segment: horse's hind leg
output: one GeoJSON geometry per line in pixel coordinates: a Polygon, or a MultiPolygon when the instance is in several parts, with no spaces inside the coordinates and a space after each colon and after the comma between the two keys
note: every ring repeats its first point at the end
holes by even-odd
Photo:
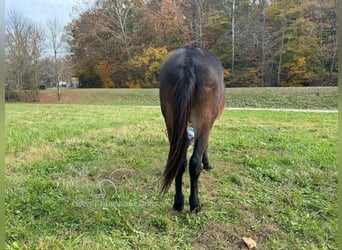
{"type": "Polygon", "coordinates": [[[200,137],[196,138],[194,147],[194,151],[190,159],[189,167],[191,186],[191,191],[189,200],[190,206],[191,211],[196,213],[200,211],[200,205],[198,195],[198,179],[201,171],[203,156],[205,151],[207,147],[208,138],[209,130],[207,132],[203,133],[200,137]]]}
{"type": "Polygon", "coordinates": [[[203,169],[208,171],[212,169],[212,167],[209,163],[207,152],[207,148],[203,154],[202,162],[203,164],[203,169]]]}
{"type": "Polygon", "coordinates": [[[174,202],[173,209],[177,211],[179,211],[183,210],[184,206],[184,196],[182,190],[182,178],[186,168],[187,164],[187,160],[185,157],[183,164],[178,173],[175,180],[175,190],[176,192],[174,198],[174,202]]]}

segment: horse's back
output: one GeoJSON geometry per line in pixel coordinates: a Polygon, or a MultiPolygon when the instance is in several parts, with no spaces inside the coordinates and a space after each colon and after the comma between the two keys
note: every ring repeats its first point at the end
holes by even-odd
{"type": "Polygon", "coordinates": [[[222,67],[221,63],[217,57],[207,50],[203,48],[195,46],[186,46],[175,51],[167,60],[164,64],[161,70],[160,75],[161,84],[166,83],[172,85],[176,83],[175,81],[179,74],[183,73],[182,70],[189,70],[193,69],[195,72],[197,80],[196,85],[206,82],[205,79],[214,78],[219,82],[223,84],[223,76],[222,67]]]}

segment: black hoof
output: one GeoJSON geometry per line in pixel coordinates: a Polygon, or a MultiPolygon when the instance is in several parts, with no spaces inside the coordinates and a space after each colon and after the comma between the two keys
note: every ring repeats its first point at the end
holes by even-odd
{"type": "Polygon", "coordinates": [[[190,208],[190,212],[193,214],[198,214],[201,210],[201,208],[202,207],[198,206],[194,208],[190,208]]]}
{"type": "Polygon", "coordinates": [[[197,197],[194,197],[190,196],[189,198],[190,212],[196,214],[199,212],[200,212],[201,208],[199,200],[197,197]]]}
{"type": "Polygon", "coordinates": [[[203,168],[204,170],[209,171],[213,169],[214,168],[210,165],[204,165],[203,168]]]}
{"type": "Polygon", "coordinates": [[[179,211],[179,212],[183,210],[184,206],[184,197],[182,194],[182,196],[178,198],[176,196],[175,199],[173,207],[173,210],[178,211],[179,211]]]}
{"type": "Polygon", "coordinates": [[[181,212],[183,210],[184,206],[184,204],[180,205],[178,204],[174,204],[173,206],[173,210],[176,211],[181,212]]]}

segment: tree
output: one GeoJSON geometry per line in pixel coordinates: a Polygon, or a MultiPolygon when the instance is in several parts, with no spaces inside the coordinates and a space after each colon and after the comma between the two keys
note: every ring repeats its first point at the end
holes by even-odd
{"type": "Polygon", "coordinates": [[[132,16],[134,3],[130,0],[98,0],[94,12],[95,19],[90,19],[94,22],[94,26],[98,29],[96,33],[99,39],[109,39],[117,44],[124,49],[124,50],[130,57],[130,52],[129,47],[131,39],[129,27],[132,16]]]}
{"type": "Polygon", "coordinates": [[[199,46],[203,46],[203,42],[202,23],[202,17],[201,19],[202,13],[200,3],[200,1],[198,0],[192,0],[188,2],[190,2],[192,11],[192,28],[194,36],[194,44],[199,46]]]}
{"type": "Polygon", "coordinates": [[[28,18],[21,13],[11,9],[8,13],[8,19],[5,31],[5,44],[6,66],[7,69],[6,80],[8,86],[7,89],[19,89],[19,99],[22,100],[22,89],[29,89],[34,91],[35,95],[34,99],[38,101],[39,67],[39,61],[42,54],[42,34],[38,27],[31,22],[28,18]]]}
{"type": "Polygon", "coordinates": [[[333,41],[332,50],[331,54],[332,54],[331,58],[330,71],[328,85],[330,85],[334,82],[336,82],[336,75],[334,78],[333,74],[335,73],[335,76],[338,70],[337,71],[336,61],[338,46],[338,41],[337,22],[337,13],[338,7],[337,0],[334,0],[334,5],[332,9],[333,13],[332,23],[333,23],[332,27],[333,41]]]}
{"type": "Polygon", "coordinates": [[[170,54],[165,47],[161,48],[148,48],[144,50],[142,54],[134,57],[128,62],[131,67],[131,75],[130,73],[131,78],[128,87],[158,87],[159,83],[158,79],[159,73],[163,63],[170,54]]]}
{"type": "Polygon", "coordinates": [[[61,25],[58,21],[57,18],[53,18],[48,20],[46,26],[46,41],[48,49],[49,50],[51,50],[52,56],[53,67],[54,77],[54,81],[56,85],[57,89],[57,96],[59,102],[61,98],[61,96],[59,82],[60,81],[59,77],[60,73],[59,60],[60,55],[64,46],[63,35],[63,29],[61,25]]]}
{"type": "Polygon", "coordinates": [[[270,73],[271,73],[267,65],[266,61],[269,55],[267,53],[269,45],[269,41],[267,31],[266,14],[266,10],[268,5],[267,0],[262,0],[260,4],[261,4],[262,25],[262,31],[261,44],[262,42],[261,59],[262,80],[263,86],[271,86],[271,80],[270,73]]]}
{"type": "Polygon", "coordinates": [[[106,88],[110,88],[114,87],[114,83],[112,77],[111,79],[110,71],[111,73],[110,64],[107,63],[102,61],[95,66],[95,70],[101,81],[101,87],[106,88]]]}
{"type": "MultiPolygon", "coordinates": [[[[251,86],[280,86],[336,84],[337,47],[336,20],[336,0],[315,0],[311,1],[281,0],[175,0],[99,0],[95,6],[84,12],[68,26],[69,42],[72,52],[75,72],[79,75],[82,86],[103,87],[118,87],[137,86],[146,87],[155,86],[154,80],[146,80],[152,75],[145,72],[155,72],[142,62],[150,56],[144,54],[150,49],[164,48],[170,52],[184,45],[197,44],[209,49],[219,56],[226,73],[226,85],[234,87],[251,86]]],[[[149,61],[148,63],[155,65],[160,62],[149,61]]]]}
{"type": "Polygon", "coordinates": [[[231,24],[232,36],[232,56],[231,71],[234,78],[235,66],[235,11],[236,5],[235,0],[233,0],[232,3],[232,20],[231,24]]]}
{"type": "Polygon", "coordinates": [[[155,0],[148,2],[147,7],[150,15],[144,15],[150,18],[150,21],[147,21],[144,26],[146,30],[141,30],[141,35],[146,38],[142,43],[147,44],[153,45],[153,47],[165,47],[169,50],[174,50],[186,44],[190,44],[192,39],[191,18],[188,17],[188,4],[182,4],[182,1],[178,0],[155,0]]]}
{"type": "Polygon", "coordinates": [[[96,40],[96,33],[95,35],[96,28],[94,24],[91,20],[95,15],[88,10],[80,15],[79,19],[73,21],[73,22],[66,26],[66,35],[68,44],[70,49],[70,53],[72,56],[72,61],[75,74],[79,77],[79,81],[80,87],[101,87],[99,77],[96,72],[95,68],[98,58],[100,54],[97,50],[99,46],[97,45],[96,40]]]}

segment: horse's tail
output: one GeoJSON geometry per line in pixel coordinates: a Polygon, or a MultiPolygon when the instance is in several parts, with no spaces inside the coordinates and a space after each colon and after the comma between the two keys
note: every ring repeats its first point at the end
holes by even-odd
{"type": "Polygon", "coordinates": [[[164,177],[162,189],[162,192],[166,192],[169,188],[172,182],[177,175],[183,163],[187,153],[187,149],[189,145],[189,141],[187,135],[187,123],[188,123],[191,111],[191,106],[195,88],[196,78],[195,74],[194,67],[191,62],[186,61],[179,71],[177,77],[176,81],[174,95],[175,93],[175,105],[172,136],[170,134],[170,148],[166,167],[164,171],[164,177]]]}

